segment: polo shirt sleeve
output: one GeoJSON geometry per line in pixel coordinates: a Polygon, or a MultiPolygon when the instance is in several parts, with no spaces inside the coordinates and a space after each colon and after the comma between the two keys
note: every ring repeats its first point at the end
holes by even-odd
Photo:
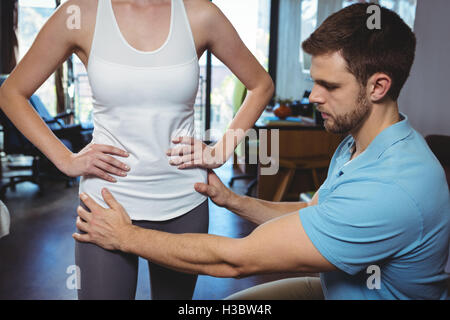
{"type": "Polygon", "coordinates": [[[379,264],[385,259],[400,253],[405,250],[421,237],[422,229],[422,221],[420,213],[415,203],[405,191],[395,184],[375,182],[354,182],[340,185],[326,197],[326,199],[317,205],[301,209],[299,213],[303,228],[318,251],[331,263],[344,272],[353,275],[373,264],[379,264]]]}

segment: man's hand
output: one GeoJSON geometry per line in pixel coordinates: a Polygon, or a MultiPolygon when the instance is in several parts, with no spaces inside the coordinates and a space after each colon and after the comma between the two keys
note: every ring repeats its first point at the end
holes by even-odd
{"type": "Polygon", "coordinates": [[[200,183],[196,183],[193,188],[198,192],[204,195],[209,197],[215,204],[222,207],[226,207],[230,205],[233,200],[238,196],[234,193],[222,183],[218,176],[215,174],[213,170],[208,170],[208,184],[200,183]]]}
{"type": "Polygon", "coordinates": [[[109,250],[121,250],[128,233],[132,227],[131,220],[127,213],[120,203],[118,203],[111,193],[106,188],[102,188],[102,194],[103,198],[110,208],[106,209],[99,205],[94,200],[84,193],[80,194],[81,199],[91,212],[89,212],[80,206],[76,209],[78,214],[76,225],[79,230],[86,232],[86,234],[82,234],[74,233],[72,236],[77,240],[81,242],[91,242],[109,250]]]}

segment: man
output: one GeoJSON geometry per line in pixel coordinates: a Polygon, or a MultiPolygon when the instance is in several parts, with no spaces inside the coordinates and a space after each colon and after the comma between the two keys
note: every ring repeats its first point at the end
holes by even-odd
{"type": "Polygon", "coordinates": [[[126,212],[106,189],[101,192],[109,208],[104,209],[87,196],[81,198],[91,212],[78,206],[77,227],[86,234],[74,234],[75,240],[93,242],[107,249],[130,252],[167,267],[190,273],[197,273],[220,277],[238,277],[271,272],[321,272],[320,280],[312,278],[284,280],[249,289],[232,297],[236,299],[285,299],[289,298],[368,299],[447,299],[445,266],[448,256],[450,203],[448,188],[443,170],[421,136],[410,125],[406,116],[399,113],[397,99],[410,71],[414,58],[416,39],[410,28],[392,11],[381,7],[381,29],[370,29],[366,25],[368,4],[357,4],[343,9],[329,17],[303,44],[303,49],[312,55],[311,76],[315,83],[309,98],[323,114],[325,129],[331,132],[349,134],[338,147],[331,161],[326,180],[309,203],[271,202],[240,196],[225,187],[213,172],[209,172],[208,185],[199,183],[194,186],[197,191],[210,197],[213,202],[259,225],[249,236],[239,239],[197,234],[172,234],[143,229],[133,226],[126,212]]]}

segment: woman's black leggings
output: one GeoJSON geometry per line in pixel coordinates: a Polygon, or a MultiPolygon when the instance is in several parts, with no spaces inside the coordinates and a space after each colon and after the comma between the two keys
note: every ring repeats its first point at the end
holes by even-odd
{"type": "MultiPolygon", "coordinates": [[[[75,262],[80,272],[80,286],[78,290],[78,300],[101,299],[110,300],[115,299],[126,300],[135,299],[138,273],[138,256],[118,251],[106,250],[94,244],[75,241],[75,262]]],[[[192,299],[198,275],[187,274],[168,269],[148,261],[150,277],[151,296],[153,300],[174,300],[181,299],[185,300],[192,299]]],[[[208,233],[209,220],[208,199],[203,203],[182,216],[166,221],[131,221],[134,225],[144,228],[174,233],[208,233]]],[[[90,211],[81,200],[80,205],[86,210],[90,211]]]]}

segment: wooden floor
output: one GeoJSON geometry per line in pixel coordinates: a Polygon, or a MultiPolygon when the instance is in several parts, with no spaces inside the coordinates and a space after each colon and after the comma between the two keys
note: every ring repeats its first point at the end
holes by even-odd
{"type": "MultiPolygon", "coordinates": [[[[48,183],[44,196],[39,196],[37,186],[29,182],[18,184],[16,192],[8,191],[4,202],[7,206],[11,214],[11,234],[0,240],[0,299],[76,299],[76,290],[68,289],[66,283],[69,276],[67,269],[74,264],[74,241],[71,235],[75,230],[76,208],[78,204],[78,184],[66,189],[64,182],[58,182],[48,183]]],[[[222,299],[237,291],[265,282],[298,275],[288,275],[273,274],[261,276],[254,276],[241,279],[228,279],[200,276],[193,299],[222,299]]],[[[209,233],[232,237],[241,237],[247,235],[254,229],[254,225],[215,205],[210,200],[210,226],[209,233]]],[[[138,286],[136,299],[150,299],[150,288],[147,264],[145,260],[140,258],[138,286]]],[[[215,171],[226,185],[233,173],[232,163],[228,163],[215,171]]],[[[232,190],[240,194],[245,193],[247,180],[237,180],[232,190]]]]}

